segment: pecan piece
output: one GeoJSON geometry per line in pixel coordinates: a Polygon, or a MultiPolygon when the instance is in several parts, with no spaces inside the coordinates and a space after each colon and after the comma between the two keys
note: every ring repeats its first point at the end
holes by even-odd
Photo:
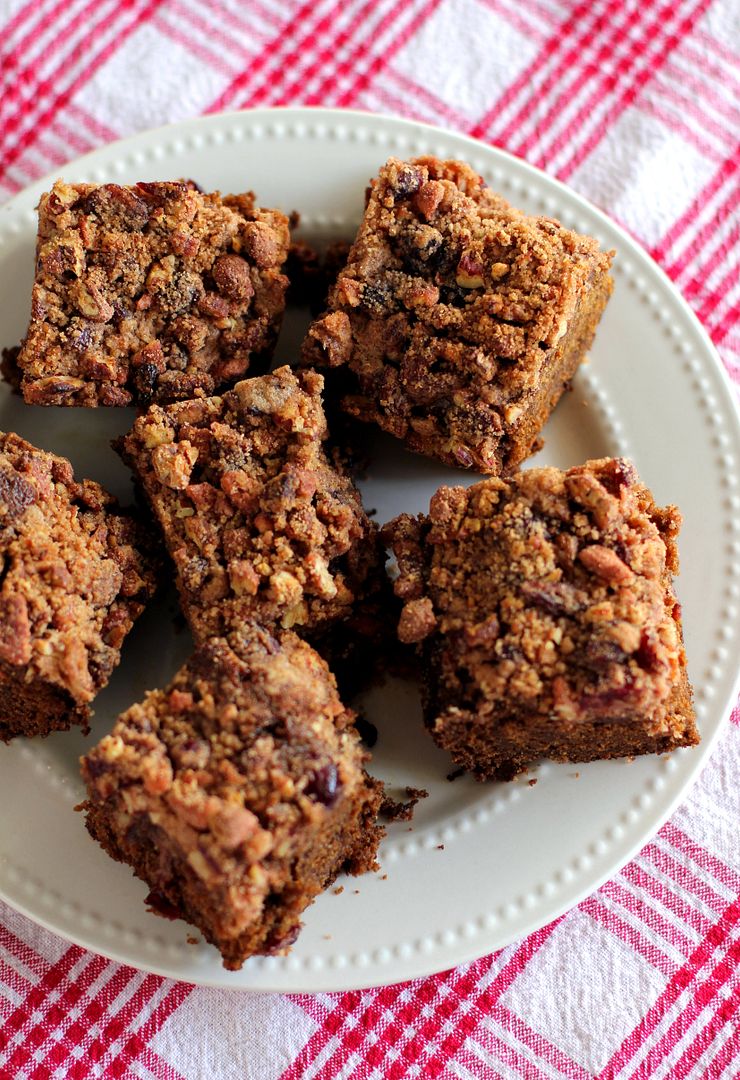
{"type": "Polygon", "coordinates": [[[234,254],[225,254],[218,257],[213,264],[212,275],[219,292],[231,300],[242,302],[248,301],[255,294],[251,279],[248,264],[241,256],[234,254]]]}
{"type": "Polygon", "coordinates": [[[435,629],[437,622],[431,600],[427,597],[409,600],[403,607],[398,626],[398,639],[405,644],[417,643],[425,639],[435,629]]]}
{"type": "Polygon", "coordinates": [[[629,584],[634,579],[634,573],[612,549],[599,545],[592,545],[582,549],[578,557],[582,564],[608,584],[616,586],[629,584]]]}

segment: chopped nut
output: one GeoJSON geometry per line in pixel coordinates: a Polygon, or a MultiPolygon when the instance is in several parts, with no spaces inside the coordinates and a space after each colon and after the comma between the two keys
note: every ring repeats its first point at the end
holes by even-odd
{"type": "Polygon", "coordinates": [[[254,294],[254,288],[252,284],[248,263],[240,256],[233,254],[220,255],[215,261],[212,270],[213,277],[220,292],[232,300],[243,303],[251,298],[254,294]]]}
{"type": "Polygon", "coordinates": [[[441,182],[434,180],[429,180],[422,185],[413,197],[413,202],[418,211],[428,220],[434,215],[444,197],[445,191],[444,186],[441,182]]]}
{"type": "Polygon", "coordinates": [[[581,549],[578,558],[584,566],[610,584],[617,585],[627,585],[634,579],[634,573],[619,557],[614,551],[601,545],[592,545],[581,549]]]}
{"type": "Polygon", "coordinates": [[[168,487],[177,490],[184,490],[189,485],[193,467],[198,457],[198,451],[188,440],[175,444],[164,444],[156,446],[152,453],[152,465],[159,481],[168,487]]]}
{"type": "Polygon", "coordinates": [[[437,625],[437,621],[432,604],[428,597],[408,601],[403,607],[398,628],[398,634],[399,640],[407,644],[420,642],[430,635],[437,625]]]}

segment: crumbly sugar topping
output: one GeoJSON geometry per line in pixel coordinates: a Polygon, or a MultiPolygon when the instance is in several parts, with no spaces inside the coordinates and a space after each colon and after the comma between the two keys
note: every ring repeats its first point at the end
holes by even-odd
{"type": "Polygon", "coordinates": [[[251,193],[221,198],[220,194],[203,194],[186,182],[142,183],[132,186],[57,183],[41,198],[31,321],[19,358],[24,398],[33,404],[120,405],[189,398],[199,389],[210,393],[244,375],[253,359],[272,349],[283,310],[287,279],[280,271],[288,253],[288,219],[277,211],[258,209],[251,193]]]}
{"type": "Polygon", "coordinates": [[[38,677],[67,691],[77,705],[88,703],[108,679],[118,660],[122,642],[155,587],[152,573],[136,546],[142,540],[142,532],[132,518],[118,512],[115,500],[93,481],[76,482],[69,461],[37,449],[15,434],[0,435],[0,662],[25,669],[28,682],[38,677]]]}
{"type": "Polygon", "coordinates": [[[322,377],[309,371],[296,375],[286,366],[270,375],[241,382],[221,397],[197,399],[163,408],[155,406],[137,420],[131,433],[124,441],[124,453],[139,475],[165,535],[166,543],[177,569],[184,608],[197,637],[209,636],[251,618],[288,628],[316,628],[348,613],[378,566],[377,527],[367,518],[353,482],[330,463],[321,444],[327,432],[321,401],[322,377]]]}
{"type": "Polygon", "coordinates": [[[271,893],[280,894],[292,880],[291,867],[308,828],[319,827],[344,805],[367,805],[368,823],[364,853],[346,852],[372,866],[381,831],[372,823],[382,800],[382,785],[368,778],[364,770],[367,755],[353,726],[354,714],[341,705],[331,673],[315,651],[288,631],[275,635],[254,626],[200,646],[166,689],[153,691],[119,718],[113,730],[82,761],[91,801],[110,805],[118,834],[135,828],[142,816],[159,829],[169,847],[203,883],[229,892],[222,915],[228,922],[228,936],[235,937],[259,917],[271,893]]]}
{"type": "Polygon", "coordinates": [[[329,313],[312,325],[304,352],[305,362],[352,369],[358,392],[345,398],[345,408],[361,419],[370,419],[419,450],[454,464],[491,471],[501,438],[520,418],[589,285],[608,270],[611,256],[600,252],[596,240],[575,234],[551,218],[528,216],[514,209],[465,164],[426,157],[407,162],[390,159],[372,183],[364,218],[346,264],[329,296],[329,313]]]}
{"type": "Polygon", "coordinates": [[[385,528],[401,569],[394,589],[405,603],[399,629],[401,641],[425,641],[439,681],[439,702],[473,708],[481,716],[501,717],[519,711],[573,721],[627,717],[660,719],[660,708],[678,681],[684,662],[679,609],[671,584],[678,567],[676,540],[681,518],[675,507],[657,508],[629,462],[623,459],[600,459],[565,472],[552,468],[530,469],[505,481],[493,478],[469,487],[442,487],[432,499],[428,517],[402,516],[385,528]]]}

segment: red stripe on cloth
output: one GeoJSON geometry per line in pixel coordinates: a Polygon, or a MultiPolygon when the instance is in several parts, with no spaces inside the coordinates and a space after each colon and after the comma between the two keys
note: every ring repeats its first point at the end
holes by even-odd
{"type": "Polygon", "coordinates": [[[43,0],[30,0],[30,2],[22,6],[11,18],[4,28],[3,33],[3,40],[10,45],[12,36],[33,15],[38,13],[44,6],[43,0]]]}
{"type": "Polygon", "coordinates": [[[664,939],[679,952],[689,956],[696,943],[688,938],[673,922],[668,920],[648,902],[646,897],[634,894],[624,887],[617,881],[608,881],[599,891],[599,896],[605,897],[625,908],[631,915],[641,920],[647,928],[664,939]]]}
{"type": "MultiPolygon", "coordinates": [[[[620,66],[617,72],[610,68],[605,75],[601,69],[595,81],[595,89],[592,95],[577,112],[547,151],[540,152],[537,159],[540,164],[553,161],[571,139],[579,132],[585,132],[588,120],[603,103],[614,98],[617,91],[624,86],[635,85],[645,74],[651,79],[656,73],[653,63],[652,53],[656,42],[669,37],[668,32],[673,20],[678,17],[678,8],[674,0],[670,0],[655,11],[648,6],[637,11],[646,16],[644,20],[631,20],[626,27],[629,38],[629,47],[625,56],[620,56],[620,66]]],[[[602,64],[608,64],[611,51],[620,44],[620,33],[609,41],[609,48],[599,56],[602,64]]],[[[600,118],[595,130],[600,130],[601,124],[600,118]]],[[[645,102],[641,100],[640,107],[645,109],[645,102]]]]}
{"type": "Polygon", "coordinates": [[[44,163],[43,167],[45,171],[49,171],[51,167],[61,171],[62,167],[69,162],[71,155],[69,151],[63,152],[56,141],[52,138],[53,132],[49,132],[44,136],[38,138],[35,145],[35,149],[39,156],[42,157],[44,163]]]}
{"type": "Polygon", "coordinates": [[[590,1075],[586,1070],[557,1047],[527,1025],[522,1018],[513,1013],[498,1001],[490,1008],[490,1016],[510,1033],[516,1036],[519,1042],[536,1054],[546,1063],[559,1071],[568,1080],[590,1080],[590,1075]]]}
{"type": "MultiPolygon", "coordinates": [[[[32,984],[30,979],[22,974],[4,959],[0,957],[0,983],[6,988],[19,996],[23,996],[27,994],[32,984]]],[[[12,1001],[6,1001],[10,1008],[14,1007],[12,1001]]]]}
{"type": "Polygon", "coordinates": [[[248,17],[243,17],[242,10],[232,10],[221,0],[202,0],[203,6],[212,12],[217,20],[226,23],[233,30],[237,31],[242,39],[240,43],[242,54],[247,50],[246,46],[256,39],[267,40],[267,35],[264,30],[255,26],[254,16],[258,16],[271,27],[276,28],[282,25],[280,17],[273,11],[253,1],[244,10],[244,14],[248,17]]]}
{"type": "Polygon", "coordinates": [[[145,1068],[158,1080],[189,1080],[178,1072],[170,1063],[166,1061],[149,1046],[144,1046],[140,1052],[137,1060],[145,1068]]]}
{"type": "Polygon", "coordinates": [[[164,11],[160,10],[151,18],[151,24],[166,37],[189,52],[194,57],[215,71],[221,71],[233,79],[237,70],[233,61],[224,59],[223,55],[214,51],[202,42],[204,38],[208,40],[209,34],[207,29],[204,33],[202,22],[199,28],[197,16],[190,15],[192,22],[192,28],[184,30],[170,22],[172,15],[168,6],[164,11]],[[199,37],[193,33],[193,28],[199,32],[199,37]]]}
{"type": "MultiPolygon", "coordinates": [[[[286,50],[293,51],[308,48],[325,19],[319,20],[317,27],[312,20],[312,15],[317,15],[321,6],[314,0],[307,0],[289,19],[282,23],[273,39],[265,44],[258,56],[251,59],[248,67],[240,73],[208,108],[206,112],[210,113],[220,111],[232,105],[238,97],[249,92],[252,84],[268,65],[285,67],[288,58],[283,62],[282,53],[286,50]],[[291,33],[296,26],[305,26],[302,36],[294,38],[291,33]],[[295,47],[291,50],[291,43],[295,41],[295,47]]],[[[335,4],[330,11],[336,13],[337,8],[335,4]]]]}
{"type": "Polygon", "coordinates": [[[76,119],[95,139],[99,143],[105,143],[116,140],[119,136],[118,132],[108,126],[92,115],[78,102],[69,101],[66,106],[65,111],[71,119],[76,119]]]}
{"type": "Polygon", "coordinates": [[[648,1040],[658,1025],[682,994],[696,978],[711,956],[726,939],[740,919],[740,898],[728,905],[720,919],[713,926],[685,964],[672,975],[665,988],[634,1030],[629,1034],[612,1057],[600,1075],[599,1080],[613,1080],[622,1069],[629,1063],[648,1040]]]}
{"type": "Polygon", "coordinates": [[[696,149],[710,161],[717,163],[721,162],[724,156],[714,143],[705,138],[702,132],[690,124],[681,112],[671,111],[652,98],[642,98],[639,107],[642,114],[652,116],[662,124],[671,134],[680,135],[686,143],[696,149]]]}
{"type": "MultiPolygon", "coordinates": [[[[694,309],[700,320],[711,328],[717,320],[717,312],[722,310],[722,306],[737,283],[739,275],[738,261],[737,257],[740,240],[740,220],[734,228],[721,240],[705,265],[700,267],[695,275],[682,286],[682,291],[687,300],[701,299],[701,304],[694,309]],[[717,267],[726,268],[724,273],[711,288],[707,289],[708,284],[717,267]]],[[[736,201],[740,207],[740,196],[736,201]]]]}
{"type": "Polygon", "coordinates": [[[709,871],[714,878],[729,890],[736,894],[740,891],[740,875],[705,848],[699,844],[670,820],[662,828],[659,835],[666,840],[677,850],[691,859],[704,869],[709,871]]]}
{"type": "MultiPolygon", "coordinates": [[[[693,1071],[698,1062],[728,1023],[735,1021],[740,1010],[740,983],[736,983],[728,997],[722,999],[712,1016],[686,1048],[671,1070],[671,1080],[683,1080],[692,1075],[697,1075],[693,1071]]],[[[712,1075],[710,1070],[703,1075],[712,1075]]]]}
{"type": "Polygon", "coordinates": [[[652,845],[641,853],[643,857],[654,863],[656,867],[672,879],[678,887],[692,893],[714,912],[719,913],[724,910],[727,903],[727,897],[720,894],[702,879],[695,875],[691,869],[658,846],[652,845]]]}
{"type": "Polygon", "coordinates": [[[717,133],[723,140],[740,125],[740,109],[717,88],[713,79],[707,77],[706,68],[702,65],[697,69],[677,65],[677,61],[685,58],[686,53],[682,43],[673,56],[665,65],[660,76],[655,85],[663,87],[686,103],[694,114],[705,116],[718,128],[717,133]],[[712,117],[712,112],[725,119],[730,121],[732,126],[721,127],[712,117]]]}
{"type": "MultiPolygon", "coordinates": [[[[108,1013],[107,1008],[103,1011],[109,1017],[104,1024],[98,1024],[98,1033],[91,1041],[83,1053],[70,1067],[69,1080],[86,1080],[92,1067],[100,1063],[109,1055],[112,1045],[125,1036],[126,1031],[136,1018],[141,1016],[164,982],[162,978],[152,975],[146,975],[123,1005],[113,1014],[108,1013]]],[[[123,970],[129,984],[140,974],[133,969],[126,967],[123,970]]]]}
{"type": "MultiPolygon", "coordinates": [[[[600,119],[593,131],[558,169],[558,176],[562,179],[567,179],[602,140],[615,121],[637,98],[684,36],[689,33],[698,19],[704,14],[711,4],[713,0],[698,0],[689,12],[683,17],[674,31],[665,37],[662,45],[656,54],[650,56],[650,62],[631,79],[626,87],[618,94],[614,103],[600,119]]],[[[654,28],[657,37],[660,26],[656,21],[654,28]]]]}
{"type": "Polygon", "coordinates": [[[704,1076],[708,1078],[727,1076],[728,1080],[738,1075],[738,1069],[733,1073],[725,1073],[731,1063],[740,1059],[740,1025],[735,1024],[732,1034],[728,1037],[715,1056],[707,1063],[704,1076]]]}
{"type": "MultiPolygon", "coordinates": [[[[537,124],[526,138],[518,142],[508,143],[513,153],[523,157],[529,155],[534,147],[541,144],[534,161],[541,162],[551,160],[582,126],[584,119],[591,115],[595,107],[624,76],[631,60],[639,54],[639,42],[633,35],[636,28],[638,33],[641,19],[647,19],[651,12],[650,2],[630,8],[625,4],[588,43],[588,51],[577,64],[560,73],[560,87],[556,96],[551,96],[551,105],[544,115],[537,115],[537,124]],[[570,102],[575,100],[582,89],[590,84],[592,88],[584,103],[562,130],[557,134],[558,121],[567,110],[570,102]],[[626,39],[630,43],[623,63],[617,72],[608,65],[616,47],[626,39]],[[598,40],[600,44],[593,54],[593,43],[598,40]]],[[[671,4],[669,0],[663,7],[670,9],[671,4]]]]}
{"type": "Polygon", "coordinates": [[[710,921],[681,895],[677,894],[664,883],[657,879],[642,866],[634,862],[622,870],[622,876],[644,892],[649,894],[688,927],[703,935],[709,930],[710,921]]]}
{"type": "MultiPolygon", "coordinates": [[[[431,1050],[423,1067],[424,1080],[432,1080],[440,1074],[446,1062],[452,1058],[479,1023],[481,1016],[487,1015],[491,1008],[524,970],[532,958],[550,937],[562,921],[561,917],[532,934],[519,945],[495,977],[486,987],[474,994],[474,989],[481,977],[469,978],[470,972],[476,965],[472,966],[455,984],[458,1000],[471,1000],[471,1007],[459,1018],[453,1031],[434,1047],[429,1044],[424,1049],[431,1050]]],[[[435,1032],[427,1022],[424,1033],[430,1040],[435,1032]]]]}
{"type": "Polygon", "coordinates": [[[586,45],[604,26],[609,15],[608,1],[595,3],[589,0],[575,6],[563,22],[555,27],[552,33],[543,43],[539,52],[491,108],[471,130],[472,135],[505,145],[529,118],[534,91],[540,101],[556,86],[560,77],[576,66],[586,45]],[[494,124],[513,105],[517,110],[503,128],[493,131],[494,124]]]}
{"type": "Polygon", "coordinates": [[[362,106],[372,111],[393,113],[404,116],[405,118],[427,123],[434,122],[428,111],[423,111],[397,93],[390,91],[387,86],[381,87],[377,83],[365,91],[362,97],[362,106]]]}
{"type": "Polygon", "coordinates": [[[434,12],[443,0],[427,0],[419,9],[414,16],[397,35],[395,39],[384,47],[382,56],[375,56],[365,72],[357,75],[351,85],[338,97],[336,104],[340,107],[347,107],[355,103],[362,92],[385,68],[393,58],[415,34],[419,28],[434,12]]]}
{"type": "MultiPolygon", "coordinates": [[[[78,155],[82,155],[94,148],[95,144],[84,135],[78,128],[64,123],[60,118],[56,117],[50,125],[49,133],[78,155]]],[[[38,145],[45,146],[46,140],[38,145]]],[[[69,160],[69,152],[64,162],[69,160]]]]}
{"type": "Polygon", "coordinates": [[[547,33],[547,26],[538,21],[535,13],[530,11],[523,5],[505,0],[480,0],[481,4],[489,9],[499,18],[505,21],[521,34],[538,42],[542,41],[547,33]]]}
{"type": "MultiPolygon", "coordinates": [[[[401,5],[396,3],[378,23],[372,34],[362,40],[353,53],[338,65],[334,76],[323,80],[311,93],[306,100],[308,104],[319,104],[324,96],[333,96],[340,87],[340,80],[346,79],[352,71],[356,75],[354,88],[350,93],[357,94],[356,87],[360,81],[360,65],[367,59],[368,55],[372,55],[371,66],[379,57],[378,50],[381,37],[387,30],[414,6],[413,2],[401,5]]],[[[400,46],[382,46],[383,66],[385,67],[390,59],[400,46]]]]}
{"type": "Polygon", "coordinates": [[[668,979],[675,971],[678,965],[652,942],[645,938],[638,928],[627,922],[616,912],[606,906],[594,895],[582,902],[579,909],[605,928],[640,955],[652,966],[668,979]]]}
{"type": "Polygon", "coordinates": [[[722,40],[716,37],[700,26],[696,30],[692,36],[695,43],[705,49],[710,55],[714,55],[725,63],[730,70],[735,71],[740,70],[740,52],[730,47],[722,40]]]}
{"type": "Polygon", "coordinates": [[[706,290],[710,277],[718,267],[726,265],[727,269],[706,298],[710,308],[699,317],[702,318],[711,311],[715,299],[721,300],[729,288],[728,276],[737,278],[732,272],[732,257],[735,253],[733,246],[738,231],[737,214],[740,204],[740,185],[731,187],[725,200],[715,209],[711,219],[711,228],[703,227],[701,231],[704,242],[692,245],[694,249],[689,255],[687,248],[669,269],[670,275],[679,282],[685,295],[693,298],[706,290]],[[728,233],[727,228],[734,220],[735,224],[728,233]],[[721,282],[727,283],[723,289],[721,282]]]}
{"type": "MultiPolygon", "coordinates": [[[[372,1044],[366,1051],[365,1059],[370,1069],[377,1069],[384,1064],[388,1045],[393,1046],[406,1040],[409,1027],[425,1007],[434,1008],[435,999],[454,994],[453,984],[456,976],[455,968],[435,976],[408,990],[404,1000],[394,1005],[392,998],[384,1003],[386,1008],[393,1008],[393,1016],[390,1022],[383,1027],[383,1038],[372,1044]]],[[[489,958],[489,963],[496,962],[489,958]]]]}
{"type": "MultiPolygon", "coordinates": [[[[42,93],[62,76],[70,62],[82,53],[112,14],[111,0],[102,5],[90,0],[68,20],[54,19],[59,29],[40,52],[15,74],[11,87],[0,100],[0,115],[7,117],[17,107],[14,114],[4,121],[2,131],[2,142],[24,121],[30,94],[42,93]],[[46,61],[58,53],[62,58],[54,70],[40,80],[41,70],[46,61]],[[79,38],[66,56],[63,51],[63,47],[79,28],[87,27],[86,35],[79,38]],[[92,18],[96,13],[101,15],[96,24],[92,18]],[[110,9],[106,16],[105,7],[110,9]]],[[[56,16],[62,14],[67,5],[65,0],[61,0],[52,14],[56,16]]],[[[12,54],[6,62],[12,62],[12,54]]]]}
{"type": "MultiPolygon", "coordinates": [[[[39,4],[32,5],[39,16],[38,20],[29,28],[24,37],[15,44],[2,58],[2,70],[11,88],[0,102],[0,112],[9,100],[14,100],[21,85],[25,82],[31,81],[34,72],[45,55],[55,47],[56,42],[65,38],[75,27],[64,28],[59,35],[54,37],[41,53],[35,54],[29,61],[28,52],[32,44],[39,39],[44,32],[54,25],[59,25],[60,18],[70,6],[69,0],[59,0],[46,12],[40,9],[39,4]],[[28,61],[23,69],[17,70],[18,62],[24,60],[28,61]],[[12,72],[12,79],[7,77],[12,72]]],[[[70,22],[79,25],[79,12],[70,22]]],[[[5,33],[3,33],[3,41],[7,41],[5,33]]]]}
{"type": "Polygon", "coordinates": [[[5,949],[9,954],[18,960],[37,978],[42,978],[48,969],[48,963],[41,958],[37,951],[16,935],[6,925],[0,924],[0,947],[5,949]]]}
{"type": "MultiPolygon", "coordinates": [[[[347,1016],[356,1009],[362,1000],[362,993],[358,991],[349,991],[341,995],[334,1007],[323,1019],[318,1021],[320,1025],[310,1037],[291,1065],[281,1075],[279,1080],[301,1080],[308,1066],[315,1061],[319,1054],[341,1028],[347,1016]]],[[[377,996],[383,994],[382,989],[377,996]]]]}
{"type": "MultiPolygon", "coordinates": [[[[85,1007],[79,1011],[79,1015],[67,1025],[67,1029],[60,1021],[59,1043],[47,1057],[47,1061],[52,1060],[58,1068],[63,1064],[72,1065],[76,1059],[71,1052],[90,1039],[90,1033],[118,998],[137,975],[136,971],[130,967],[110,965],[111,969],[110,977],[98,988],[92,998],[88,997],[85,1007]]],[[[85,991],[93,983],[93,978],[85,981],[85,991]]],[[[108,961],[103,961],[99,974],[108,965],[108,961]]]]}
{"type": "Polygon", "coordinates": [[[48,994],[57,989],[72,968],[84,954],[83,950],[77,946],[71,946],[62,955],[56,963],[49,965],[40,980],[32,986],[25,998],[13,1011],[0,1030],[0,1049],[7,1050],[17,1034],[22,1033],[24,1037],[32,1023],[31,1019],[35,1010],[43,1010],[48,994]]]}
{"type": "Polygon", "coordinates": [[[671,1055],[695,1022],[698,1016],[716,997],[719,991],[736,970],[737,963],[740,958],[740,940],[736,940],[727,951],[723,958],[717,963],[704,981],[695,986],[694,992],[679,1014],[651,1047],[634,1075],[647,1079],[653,1075],[656,1067],[671,1055]]]}
{"type": "MultiPolygon", "coordinates": [[[[269,3],[261,3],[256,0],[250,0],[248,7],[250,17],[257,15],[264,22],[275,29],[279,29],[283,24],[282,18],[269,3]]],[[[245,20],[241,18],[240,11],[248,6],[242,4],[240,9],[240,0],[231,0],[231,8],[228,0],[208,0],[217,10],[222,11],[226,16],[228,12],[228,18],[232,25],[237,26],[241,23],[242,27],[247,27],[245,20]]],[[[281,8],[285,9],[287,5],[283,4],[281,8]]]]}
{"type": "Polygon", "coordinates": [[[110,1062],[107,1067],[107,1075],[116,1078],[122,1077],[126,1071],[139,1057],[142,1051],[167,1020],[195,989],[191,984],[181,983],[174,983],[146,1021],[139,1029],[131,1033],[119,1052],[110,1062]]]}
{"type": "MultiPolygon", "coordinates": [[[[348,23],[325,42],[324,46],[318,50],[307,67],[300,67],[292,80],[282,83],[277,94],[269,87],[263,88],[257,97],[250,99],[250,104],[262,103],[269,97],[273,105],[286,105],[295,97],[307,104],[317,104],[330,97],[340,78],[355,66],[359,57],[372,48],[383,24],[384,19],[369,30],[366,25],[368,16],[382,6],[377,0],[366,0],[355,11],[348,23]],[[355,36],[358,31],[362,31],[360,40],[343,60],[339,54],[355,36]],[[324,77],[313,90],[305,94],[304,89],[312,78],[321,71],[324,77]]],[[[395,19],[401,14],[404,5],[394,0],[385,18],[395,19]]]]}
{"type": "Polygon", "coordinates": [[[257,31],[253,21],[248,23],[232,14],[219,0],[200,0],[199,8],[213,16],[209,20],[190,4],[179,0],[168,0],[166,12],[168,16],[174,16],[181,20],[186,28],[191,26],[199,30],[203,38],[207,39],[211,44],[218,43],[233,56],[235,64],[243,60],[245,54],[250,55],[251,50],[247,48],[247,44],[253,46],[255,39],[266,40],[266,34],[262,31],[257,31]],[[224,22],[228,23],[232,30],[221,27],[224,22]],[[234,35],[233,30],[237,31],[238,36],[234,35]]]}
{"type": "Polygon", "coordinates": [[[651,249],[651,253],[656,260],[665,266],[667,256],[676,245],[678,240],[695,224],[703,208],[712,201],[715,195],[723,188],[726,181],[740,169],[740,162],[734,154],[728,157],[692,201],[687,209],[670,228],[660,242],[651,249]]]}
{"type": "Polygon", "coordinates": [[[711,329],[711,336],[715,345],[720,345],[732,331],[740,318],[740,302],[729,309],[724,317],[718,325],[711,329]]]}
{"type": "MultiPolygon", "coordinates": [[[[391,66],[387,66],[383,74],[385,80],[391,80],[404,93],[414,98],[429,109],[428,115],[442,118],[446,122],[463,130],[468,126],[468,121],[461,113],[449,106],[433,93],[429,88],[421,86],[391,66]]],[[[373,92],[378,93],[378,85],[373,85],[373,92]]]]}
{"type": "MultiPolygon", "coordinates": [[[[121,27],[116,37],[107,44],[77,75],[67,88],[55,94],[41,114],[36,118],[34,126],[29,128],[10,149],[0,156],[0,170],[13,163],[35,140],[52,121],[56,113],[65,107],[68,101],[92,76],[155,11],[166,0],[150,0],[140,8],[129,23],[121,27]]],[[[128,9],[135,8],[140,0],[121,0],[120,7],[128,9]]],[[[98,25],[97,30],[105,29],[115,19],[111,14],[106,21],[106,26],[98,25]]],[[[27,113],[23,119],[28,119],[27,113]]]]}
{"type": "MultiPolygon", "coordinates": [[[[476,1044],[513,1072],[509,1074],[524,1077],[528,1080],[548,1080],[548,1076],[526,1057],[510,1046],[483,1023],[468,1038],[469,1042],[476,1044]]],[[[483,1063],[479,1055],[479,1064],[483,1063]]]]}
{"type": "MultiPolygon", "coordinates": [[[[51,1044],[45,1052],[43,1065],[29,1072],[28,1076],[29,1080],[41,1080],[61,1064],[68,1055],[68,1051],[71,1046],[68,1042],[68,1033],[64,1030],[68,1022],[69,1015],[109,963],[103,957],[91,955],[89,961],[77,975],[73,982],[68,983],[59,997],[45,1013],[43,1027],[43,1040],[51,1044]]],[[[28,1063],[29,1057],[17,1063],[17,1067],[28,1063]]],[[[24,1045],[24,1050],[28,1050],[28,1040],[24,1045]]]]}

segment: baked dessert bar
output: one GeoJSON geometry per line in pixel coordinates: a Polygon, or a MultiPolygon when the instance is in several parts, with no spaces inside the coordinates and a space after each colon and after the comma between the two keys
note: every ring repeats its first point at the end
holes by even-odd
{"type": "Polygon", "coordinates": [[[57,183],[40,201],[35,276],[30,324],[18,358],[22,392],[27,403],[43,405],[112,406],[178,401],[231,384],[248,372],[265,370],[279,330],[288,282],[282,271],[289,245],[288,219],[278,211],[258,208],[251,193],[224,197],[202,193],[190,182],[141,183],[131,186],[57,183]]]}
{"type": "Polygon", "coordinates": [[[285,365],[272,374],[242,381],[221,396],[149,408],[122,442],[122,455],[135,471],[163,531],[166,546],[175,564],[182,608],[198,641],[251,621],[317,635],[334,622],[349,617],[358,603],[377,589],[384,562],[376,526],[367,518],[354,483],[329,461],[322,445],[327,430],[321,403],[322,377],[310,371],[296,374],[285,365]]]}
{"type": "Polygon", "coordinates": [[[390,158],[370,186],[365,214],[347,261],[329,295],[328,312],[311,326],[303,348],[303,363],[334,370],[344,391],[343,406],[355,418],[373,421],[417,452],[456,466],[496,475],[510,471],[536,449],[542,427],[587,352],[613,285],[608,273],[612,254],[601,252],[595,240],[570,231],[551,218],[526,216],[485,186],[481,178],[463,163],[424,157],[407,162],[390,158]]]}
{"type": "Polygon", "coordinates": [[[564,472],[551,468],[528,470],[506,481],[494,477],[469,487],[441,487],[431,500],[429,516],[397,518],[384,529],[398,561],[397,595],[404,600],[398,635],[404,642],[421,642],[425,669],[425,720],[435,740],[478,779],[509,779],[540,758],[580,761],[669,750],[698,743],[682,638],[681,617],[671,581],[678,568],[677,537],[681,518],[675,507],[659,508],[627,460],[602,458],[564,472]]]}
{"type": "Polygon", "coordinates": [[[375,822],[383,797],[382,785],[365,774],[366,755],[353,724],[354,714],[342,705],[329,669],[313,649],[290,632],[273,633],[249,625],[226,639],[214,639],[198,648],[167,689],[153,691],[119,718],[112,732],[81,761],[87,787],[86,828],[112,857],[127,864],[151,887],[150,904],[192,922],[221,952],[226,968],[238,969],[249,955],[282,952],[295,940],[304,908],[345,869],[356,874],[374,868],[381,830],[375,822]]]}
{"type": "Polygon", "coordinates": [[[76,482],[69,461],[35,447],[13,433],[0,433],[0,737],[4,742],[17,735],[44,735],[79,724],[87,728],[91,703],[119,661],[123,641],[154,590],[154,577],[149,558],[142,553],[143,530],[133,518],[119,511],[115,500],[93,481],[76,482]]]}

